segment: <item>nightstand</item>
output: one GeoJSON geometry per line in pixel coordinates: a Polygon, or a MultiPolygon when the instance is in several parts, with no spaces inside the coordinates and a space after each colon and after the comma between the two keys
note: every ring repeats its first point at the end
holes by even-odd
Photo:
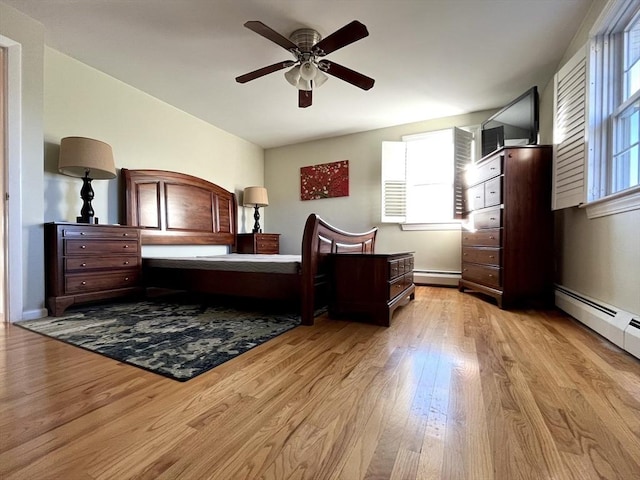
{"type": "Polygon", "coordinates": [[[135,227],[112,225],[84,224],[55,222],[45,224],[46,299],[50,315],[61,316],[65,309],[74,304],[142,294],[141,249],[139,230],[135,227]]]}
{"type": "Polygon", "coordinates": [[[246,233],[237,235],[237,244],[236,249],[237,253],[250,254],[279,254],[279,238],[280,234],[266,233],[246,233]]]}
{"type": "Polygon", "coordinates": [[[393,313],[397,307],[405,305],[415,298],[415,287],[413,281],[414,256],[412,252],[385,254],[341,253],[328,255],[331,266],[331,289],[329,305],[329,315],[335,317],[363,317],[379,325],[389,326],[393,313]]]}

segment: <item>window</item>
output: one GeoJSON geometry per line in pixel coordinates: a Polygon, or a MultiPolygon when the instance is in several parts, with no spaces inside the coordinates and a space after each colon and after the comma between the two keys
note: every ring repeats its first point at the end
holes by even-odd
{"type": "Polygon", "coordinates": [[[454,128],[403,137],[403,142],[382,142],[382,222],[418,225],[455,223],[453,227],[457,228],[459,223],[455,221],[456,212],[461,212],[461,205],[456,207],[456,200],[461,201],[461,195],[455,193],[454,178],[471,160],[473,133],[460,129],[454,128]]]}
{"type": "MultiPolygon", "coordinates": [[[[590,48],[589,65],[589,135],[587,187],[586,201],[600,203],[607,200],[617,200],[625,196],[623,211],[640,207],[640,3],[634,0],[611,0],[594,26],[590,48]]],[[[608,214],[617,211],[598,207],[594,211],[608,214]]]]}

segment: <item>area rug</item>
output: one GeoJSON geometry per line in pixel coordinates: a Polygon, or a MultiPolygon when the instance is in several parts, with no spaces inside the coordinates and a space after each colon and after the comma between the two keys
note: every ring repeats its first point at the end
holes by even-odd
{"type": "Polygon", "coordinates": [[[69,309],[63,316],[18,322],[17,325],[30,330],[179,381],[186,381],[243,353],[299,325],[301,320],[299,314],[270,309],[258,309],[255,305],[243,306],[227,302],[205,303],[183,298],[170,298],[69,309]]]}

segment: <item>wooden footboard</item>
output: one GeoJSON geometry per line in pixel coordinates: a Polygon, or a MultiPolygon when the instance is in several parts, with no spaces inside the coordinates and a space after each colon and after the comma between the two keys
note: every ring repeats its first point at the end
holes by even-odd
{"type": "Polygon", "coordinates": [[[305,225],[302,243],[302,286],[301,311],[302,323],[306,325],[312,325],[314,320],[314,312],[317,307],[326,305],[328,299],[329,281],[329,267],[327,259],[327,255],[331,253],[370,253],[374,252],[377,227],[362,233],[352,233],[341,230],[325,222],[317,214],[310,214],[305,225]]]}

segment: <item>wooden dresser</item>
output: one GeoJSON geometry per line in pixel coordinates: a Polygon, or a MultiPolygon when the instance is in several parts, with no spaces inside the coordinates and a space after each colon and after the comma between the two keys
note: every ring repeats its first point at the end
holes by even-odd
{"type": "Polygon", "coordinates": [[[236,249],[237,253],[252,254],[279,254],[279,238],[280,234],[268,233],[246,233],[246,234],[237,234],[237,244],[236,249]]]}
{"type": "Polygon", "coordinates": [[[141,273],[141,250],[139,229],[124,226],[66,223],[45,223],[46,298],[50,315],[57,316],[61,315],[65,309],[74,304],[109,299],[143,293],[141,273]]]}
{"type": "Polygon", "coordinates": [[[331,254],[329,259],[332,265],[331,291],[329,305],[329,315],[335,317],[343,317],[347,316],[371,320],[378,325],[389,326],[393,313],[397,307],[404,305],[415,298],[415,287],[413,281],[414,256],[410,251],[401,253],[379,254],[345,253],[331,254]]]}
{"type": "Polygon", "coordinates": [[[551,206],[552,146],[525,146],[521,147],[505,147],[479,161],[466,182],[465,189],[466,218],[469,228],[462,231],[462,277],[459,283],[460,292],[469,289],[494,297],[500,309],[519,304],[550,304],[553,299],[553,220],[551,206]]]}

